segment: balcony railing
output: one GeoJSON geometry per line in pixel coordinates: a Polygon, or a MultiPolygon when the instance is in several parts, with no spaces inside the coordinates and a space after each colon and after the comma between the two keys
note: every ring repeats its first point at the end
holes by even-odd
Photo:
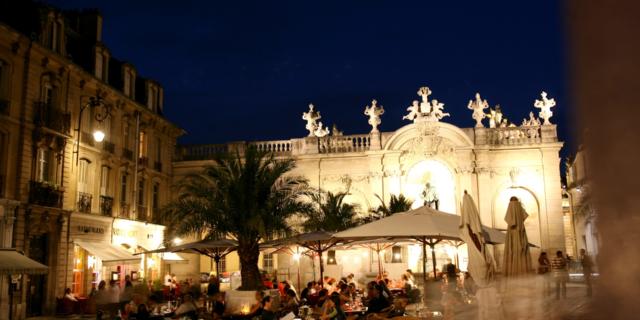
{"type": "Polygon", "coordinates": [[[131,219],[130,205],[128,203],[122,202],[120,204],[120,209],[118,215],[119,218],[127,219],[131,219]]]}
{"type": "Polygon", "coordinates": [[[70,134],[71,122],[71,116],[69,112],[65,112],[57,107],[47,103],[41,102],[35,103],[34,114],[34,121],[36,125],[48,128],[52,130],[60,132],[66,134],[70,134]]]}
{"type": "Polygon", "coordinates": [[[133,151],[125,148],[123,148],[122,151],[122,155],[125,159],[132,160],[133,160],[133,151]]]}
{"type": "Polygon", "coordinates": [[[159,171],[157,172],[162,172],[162,163],[158,161],[155,161],[154,164],[154,170],[159,171]]]}
{"type": "Polygon", "coordinates": [[[77,207],[78,211],[84,213],[91,213],[92,198],[92,194],[87,193],[83,192],[79,192],[78,194],[78,198],[77,207]]]}
{"type": "Polygon", "coordinates": [[[102,148],[103,150],[108,152],[112,154],[116,153],[115,152],[115,147],[114,143],[107,141],[103,141],[102,148]]]}
{"type": "Polygon", "coordinates": [[[113,202],[113,197],[102,195],[100,197],[100,214],[104,216],[112,216],[113,202]]]}
{"type": "Polygon", "coordinates": [[[0,99],[0,114],[7,115],[9,114],[9,104],[10,106],[9,100],[4,99],[0,99]]]}
{"type": "Polygon", "coordinates": [[[29,202],[33,204],[50,207],[60,208],[62,207],[63,191],[56,186],[45,182],[34,181],[30,181],[29,198],[29,202]]]}
{"type": "Polygon", "coordinates": [[[136,215],[137,213],[137,220],[146,222],[148,218],[147,208],[146,206],[138,205],[136,215]]]}
{"type": "Polygon", "coordinates": [[[142,167],[148,167],[149,161],[148,157],[143,157],[145,156],[138,158],[138,165],[142,167]]]}
{"type": "Polygon", "coordinates": [[[319,150],[322,153],[332,153],[353,152],[357,152],[366,151],[370,149],[371,144],[370,135],[366,134],[361,135],[356,135],[334,136],[325,137],[320,139],[319,150]]]}

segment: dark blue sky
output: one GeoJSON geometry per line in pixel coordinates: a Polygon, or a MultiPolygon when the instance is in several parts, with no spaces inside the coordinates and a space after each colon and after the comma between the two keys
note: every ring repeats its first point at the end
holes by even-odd
{"type": "Polygon", "coordinates": [[[114,56],[133,63],[141,75],[158,80],[165,87],[165,110],[167,117],[189,133],[179,141],[183,143],[216,143],[229,141],[279,139],[305,136],[304,121],[300,119],[310,101],[321,111],[325,125],[335,123],[347,134],[369,132],[369,127],[362,109],[375,97],[385,108],[381,130],[392,131],[407,123],[401,119],[420,86],[429,86],[435,98],[445,103],[445,110],[453,115],[445,120],[463,127],[474,126],[470,111],[465,107],[477,90],[493,105],[500,104],[506,116],[518,124],[533,108],[532,104],[544,88],[558,103],[551,121],[559,125],[561,139],[568,140],[570,107],[566,85],[565,44],[561,5],[556,1],[422,1],[418,2],[382,1],[126,1],[50,0],[51,4],[64,8],[100,8],[104,18],[103,39],[114,56]]]}

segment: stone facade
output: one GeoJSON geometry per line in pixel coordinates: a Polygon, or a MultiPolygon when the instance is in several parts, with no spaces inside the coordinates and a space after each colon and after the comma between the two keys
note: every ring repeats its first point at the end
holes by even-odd
{"type": "MultiPolygon", "coordinates": [[[[113,223],[115,217],[146,222],[151,220],[154,209],[159,208],[168,196],[171,179],[171,164],[176,138],[183,132],[162,116],[163,101],[162,88],[157,82],[138,77],[133,66],[113,58],[101,41],[102,18],[98,12],[62,12],[42,5],[25,2],[22,6],[2,6],[0,16],[0,220],[2,247],[12,247],[49,266],[49,274],[40,276],[22,276],[16,283],[13,314],[15,320],[29,315],[50,314],[54,312],[56,300],[71,283],[72,273],[74,229],[68,227],[91,220],[113,223]],[[106,134],[103,142],[94,142],[91,133],[99,128],[106,134]],[[98,106],[89,106],[90,97],[99,97],[102,103],[98,106]]],[[[0,318],[8,319],[8,281],[4,277],[0,282],[0,318]]],[[[107,233],[104,238],[108,244],[112,236],[107,233]]]]}
{"type": "MultiPolygon", "coordinates": [[[[178,161],[174,162],[174,178],[178,179],[209,164],[216,154],[243,150],[250,146],[285,157],[293,157],[298,165],[292,174],[305,176],[313,187],[332,192],[349,191],[347,201],[358,204],[362,214],[367,215],[369,210],[380,205],[377,194],[386,202],[391,195],[403,194],[414,201],[414,207],[424,204],[425,184],[429,183],[436,191],[439,210],[458,214],[463,193],[466,189],[477,203],[484,224],[498,228],[505,228],[504,216],[510,197],[515,196],[521,200],[529,214],[525,224],[531,242],[541,248],[532,250],[534,259],[540,250],[550,251],[565,250],[559,151],[563,143],[557,140],[556,125],[543,125],[533,115],[520,126],[509,123],[506,119],[492,120],[489,129],[479,124],[472,128],[460,128],[440,120],[448,114],[442,112],[442,103],[426,99],[431,92],[428,88],[421,88],[419,92],[423,99],[422,103],[417,101],[407,110],[411,112],[406,118],[414,122],[393,132],[377,132],[373,130],[369,134],[313,136],[314,124],[307,122],[308,137],[276,141],[237,142],[228,144],[179,146],[178,161]]],[[[278,268],[284,268],[289,264],[295,269],[288,256],[278,268]]],[[[502,258],[500,245],[495,253],[500,266],[502,258]]],[[[475,119],[481,120],[476,111],[475,119]]]]}
{"type": "Polygon", "coordinates": [[[593,202],[592,190],[590,186],[590,170],[587,160],[587,150],[581,146],[575,156],[567,162],[566,169],[566,194],[570,216],[570,220],[571,230],[574,242],[575,257],[579,253],[580,249],[585,249],[590,256],[596,258],[598,254],[599,250],[598,232],[596,227],[598,215],[593,202]]]}

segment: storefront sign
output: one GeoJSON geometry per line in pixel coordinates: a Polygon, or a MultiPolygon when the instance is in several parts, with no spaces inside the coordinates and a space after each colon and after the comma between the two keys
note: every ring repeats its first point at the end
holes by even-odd
{"type": "Polygon", "coordinates": [[[137,237],[138,232],[135,230],[126,230],[118,228],[114,228],[113,231],[114,236],[133,237],[137,237]]]}
{"type": "Polygon", "coordinates": [[[77,231],[85,233],[92,233],[103,234],[105,233],[105,229],[101,227],[89,226],[80,225],[76,226],[77,231]]]}

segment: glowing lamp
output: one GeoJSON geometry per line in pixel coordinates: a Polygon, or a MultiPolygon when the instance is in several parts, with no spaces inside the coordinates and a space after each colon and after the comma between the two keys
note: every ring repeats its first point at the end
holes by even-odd
{"type": "Polygon", "coordinates": [[[93,137],[96,142],[101,142],[103,141],[105,137],[105,133],[104,132],[100,130],[95,130],[93,134],[93,137]]]}

